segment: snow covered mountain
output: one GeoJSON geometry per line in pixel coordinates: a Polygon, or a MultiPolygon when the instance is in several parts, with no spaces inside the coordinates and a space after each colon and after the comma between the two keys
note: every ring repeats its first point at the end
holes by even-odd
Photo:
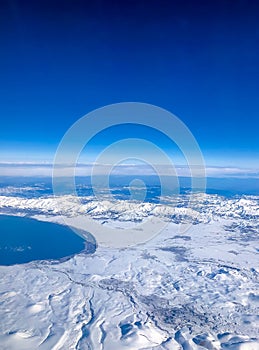
{"type": "Polygon", "coordinates": [[[98,200],[93,196],[81,197],[79,202],[78,197],[68,196],[61,196],[57,197],[51,196],[47,196],[36,198],[26,198],[15,196],[0,196],[0,209],[2,213],[23,213],[31,215],[35,212],[46,215],[55,215],[60,214],[68,217],[72,217],[80,215],[86,215],[94,219],[101,220],[106,219],[124,221],[132,221],[136,220],[140,221],[151,216],[157,217],[178,223],[183,220],[199,222],[207,222],[221,218],[234,218],[240,220],[244,220],[248,219],[250,223],[258,220],[259,216],[259,196],[240,196],[236,198],[228,198],[217,195],[202,194],[199,193],[191,195],[180,195],[172,197],[161,198],[160,203],[141,202],[126,200],[98,200]]]}
{"type": "Polygon", "coordinates": [[[10,193],[0,196],[0,214],[24,215],[42,220],[60,222],[61,215],[66,217],[72,225],[80,227],[80,216],[87,216],[102,225],[126,227],[144,222],[151,217],[163,220],[168,224],[162,232],[144,244],[120,249],[98,246],[94,254],[84,251],[64,261],[35,261],[25,265],[0,266],[0,313],[4,322],[0,322],[0,349],[76,349],[80,350],[151,349],[259,349],[259,283],[258,259],[259,245],[259,196],[243,196],[228,198],[218,195],[194,194],[190,203],[190,195],[180,195],[161,199],[160,203],[148,202],[140,203],[128,200],[100,201],[91,196],[80,197],[80,203],[71,196],[54,197],[46,195],[28,198],[10,193]],[[189,229],[183,233],[178,229],[181,223],[190,223],[189,229]]]}

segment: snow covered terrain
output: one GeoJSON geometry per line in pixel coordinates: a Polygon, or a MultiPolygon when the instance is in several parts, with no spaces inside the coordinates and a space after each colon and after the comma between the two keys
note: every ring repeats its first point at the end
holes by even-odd
{"type": "Polygon", "coordinates": [[[141,203],[127,200],[99,201],[91,196],[81,196],[81,204],[70,196],[55,197],[51,196],[26,197],[16,194],[14,190],[0,196],[0,213],[33,217],[42,220],[62,222],[61,217],[65,216],[72,226],[82,229],[79,218],[86,216],[105,226],[124,228],[136,225],[151,217],[161,219],[168,223],[162,232],[144,244],[122,249],[98,246],[94,253],[83,252],[63,261],[35,261],[25,265],[0,266],[0,315],[0,349],[39,349],[117,350],[126,349],[247,349],[252,350],[259,349],[259,238],[259,196],[243,196],[228,198],[219,195],[195,194],[190,206],[188,194],[162,199],[160,203],[145,202],[141,203]],[[180,229],[180,224],[190,224],[190,228],[183,234],[180,229]]]}

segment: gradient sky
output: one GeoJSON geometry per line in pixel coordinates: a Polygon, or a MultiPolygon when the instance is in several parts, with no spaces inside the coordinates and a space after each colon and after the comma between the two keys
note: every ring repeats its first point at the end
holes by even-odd
{"type": "MultiPolygon", "coordinates": [[[[43,0],[35,1],[0,0],[0,40],[1,46],[0,65],[1,69],[0,80],[1,95],[0,161],[34,160],[42,161],[51,159],[61,138],[66,131],[78,118],[95,109],[107,104],[129,101],[136,101],[154,104],[169,110],[183,120],[195,136],[209,164],[251,167],[258,168],[259,150],[259,3],[255,1],[162,1],[143,1],[139,0],[107,1],[103,0],[89,1],[43,0]]],[[[105,138],[99,137],[91,145],[92,149],[100,149],[116,138],[127,136],[138,137],[135,127],[131,129],[112,130],[105,138]]],[[[145,136],[153,141],[158,136],[147,131],[145,136]]]]}

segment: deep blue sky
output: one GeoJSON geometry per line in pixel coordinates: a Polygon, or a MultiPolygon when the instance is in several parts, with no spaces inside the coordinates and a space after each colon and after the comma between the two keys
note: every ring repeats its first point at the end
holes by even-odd
{"type": "MultiPolygon", "coordinates": [[[[210,164],[219,165],[223,164],[258,167],[259,147],[259,5],[258,1],[207,1],[133,1],[87,1],[45,0],[34,1],[0,0],[0,40],[1,46],[0,65],[1,69],[0,80],[1,95],[0,112],[1,118],[0,141],[2,161],[33,158],[41,161],[51,157],[60,139],[71,124],[89,111],[108,104],[127,101],[147,102],[168,109],[182,119],[194,134],[210,164]]],[[[95,142],[101,143],[101,138],[95,142]]]]}

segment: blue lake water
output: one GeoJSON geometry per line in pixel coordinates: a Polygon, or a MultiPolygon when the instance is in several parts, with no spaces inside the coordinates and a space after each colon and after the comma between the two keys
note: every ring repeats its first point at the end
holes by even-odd
{"type": "MultiPolygon", "coordinates": [[[[11,196],[16,196],[28,198],[37,198],[46,195],[52,195],[52,179],[47,177],[43,178],[21,177],[4,177],[0,176],[0,195],[11,196]]],[[[207,180],[206,192],[210,194],[217,194],[229,197],[240,195],[259,195],[259,178],[233,178],[229,177],[221,178],[216,178],[208,177],[207,180]]],[[[112,176],[109,183],[110,191],[115,199],[130,199],[131,193],[127,187],[131,182],[132,180],[136,179],[136,175],[118,176],[112,176]]],[[[161,195],[160,180],[159,176],[144,176],[138,175],[137,178],[143,181],[147,185],[146,201],[157,202],[159,201],[157,197],[161,195]]],[[[83,177],[76,177],[75,180],[77,191],[78,196],[92,196],[94,193],[91,184],[91,177],[87,176],[83,177]]],[[[179,192],[184,194],[191,189],[191,178],[183,177],[179,177],[179,192]]],[[[71,194],[70,190],[66,189],[66,181],[63,185],[64,194],[71,194]]]]}
{"type": "Polygon", "coordinates": [[[81,237],[77,235],[69,228],[58,224],[43,222],[28,218],[3,215],[0,215],[0,265],[9,265],[29,262],[34,260],[57,259],[63,258],[79,252],[85,249],[85,242],[81,237]]]}

